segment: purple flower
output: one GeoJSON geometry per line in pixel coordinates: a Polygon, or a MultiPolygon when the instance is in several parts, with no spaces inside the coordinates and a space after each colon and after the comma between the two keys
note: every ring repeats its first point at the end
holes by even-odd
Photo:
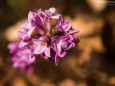
{"type": "Polygon", "coordinates": [[[59,58],[64,58],[68,54],[68,50],[77,46],[79,42],[79,39],[75,37],[74,38],[74,34],[78,33],[79,31],[73,29],[70,23],[63,20],[65,19],[61,16],[63,15],[57,14],[55,13],[56,9],[55,8],[51,8],[48,10],[42,11],[41,9],[35,12],[31,12],[31,10],[28,15],[28,22],[22,25],[21,26],[21,31],[18,32],[19,37],[20,35],[21,41],[14,43],[9,44],[10,53],[12,54],[12,59],[14,67],[18,67],[22,69],[27,68],[25,67],[32,64],[35,62],[35,58],[39,55],[40,55],[45,59],[50,59],[54,60],[56,65],[58,65],[59,61],[59,58]],[[58,22],[54,25],[52,25],[53,20],[55,20],[58,22]]]}
{"type": "Polygon", "coordinates": [[[33,54],[33,57],[31,57],[33,53],[32,49],[27,48],[29,47],[19,48],[21,49],[18,48],[19,42],[19,41],[11,43],[8,45],[9,51],[10,49],[11,56],[9,57],[12,57],[11,60],[13,62],[13,66],[16,68],[18,68],[24,71],[29,65],[30,68],[35,61],[35,57],[33,54]]]}
{"type": "Polygon", "coordinates": [[[45,15],[45,18],[54,19],[60,19],[58,18],[62,15],[58,14],[55,14],[56,9],[52,7],[53,8],[48,9],[50,10],[44,10],[46,11],[42,14],[45,15]]]}
{"type": "Polygon", "coordinates": [[[72,48],[76,47],[78,42],[80,41],[73,36],[74,35],[70,35],[66,34],[68,35],[62,36],[58,37],[60,36],[56,37],[53,36],[52,39],[53,50],[56,52],[53,58],[55,58],[55,61],[56,65],[57,65],[59,61],[58,61],[60,56],[61,58],[65,57],[67,55],[67,51],[72,48]]]}
{"type": "Polygon", "coordinates": [[[58,18],[62,15],[58,14],[55,14],[56,9],[52,7],[53,8],[48,9],[50,10],[44,10],[46,11],[42,14],[46,17],[44,19],[46,22],[47,29],[50,30],[51,29],[52,19],[60,19],[58,18]]]}
{"type": "Polygon", "coordinates": [[[42,37],[38,39],[34,39],[32,40],[35,45],[36,46],[34,50],[34,54],[39,54],[44,55],[44,58],[47,59],[48,59],[49,56],[50,58],[50,47],[45,40],[44,37],[42,37]]]}
{"type": "Polygon", "coordinates": [[[38,12],[32,12],[30,11],[28,15],[28,23],[23,24],[21,27],[21,29],[24,29],[23,33],[22,31],[17,32],[19,33],[18,34],[21,38],[22,40],[20,44],[19,43],[19,47],[23,47],[27,45],[29,42],[31,38],[32,34],[35,29],[38,30],[39,34],[43,34],[46,33],[42,30],[44,23],[44,21],[41,15],[41,10],[38,10],[38,12]]]}

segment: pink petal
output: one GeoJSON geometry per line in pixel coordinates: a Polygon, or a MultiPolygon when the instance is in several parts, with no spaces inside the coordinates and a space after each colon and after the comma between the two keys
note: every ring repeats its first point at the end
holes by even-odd
{"type": "Polygon", "coordinates": [[[23,42],[23,39],[19,44],[19,46],[17,47],[21,48],[27,45],[29,43],[27,42],[23,42]]]}
{"type": "Polygon", "coordinates": [[[45,48],[45,54],[47,57],[51,57],[50,52],[50,48],[45,48]]]}
{"type": "Polygon", "coordinates": [[[32,41],[34,45],[42,45],[40,44],[44,41],[43,40],[35,39],[33,37],[32,41]]]}
{"type": "Polygon", "coordinates": [[[68,50],[73,47],[73,44],[71,44],[64,50],[68,50]]]}
{"type": "Polygon", "coordinates": [[[55,65],[57,66],[59,63],[59,59],[56,53],[55,58],[55,65]]]}
{"type": "Polygon", "coordinates": [[[27,36],[31,37],[29,36],[31,36],[33,31],[35,28],[36,27],[33,27],[27,32],[27,36]]]}
{"type": "Polygon", "coordinates": [[[66,48],[68,45],[67,41],[62,41],[61,44],[62,48],[66,48]]]}
{"type": "Polygon", "coordinates": [[[61,26],[62,26],[62,25],[64,22],[64,20],[62,16],[59,17],[58,25],[61,26]]]}
{"type": "Polygon", "coordinates": [[[30,11],[28,15],[28,20],[30,24],[31,22],[34,17],[34,16],[33,12],[30,11]]]}
{"type": "Polygon", "coordinates": [[[32,41],[35,45],[39,45],[38,39],[34,39],[33,37],[32,41]]]}
{"type": "Polygon", "coordinates": [[[50,30],[51,29],[51,25],[48,21],[47,25],[47,29],[50,30]]]}
{"type": "Polygon", "coordinates": [[[58,14],[51,17],[53,19],[60,19],[58,18],[62,15],[58,14]]]}
{"type": "Polygon", "coordinates": [[[18,48],[19,42],[14,42],[9,44],[8,43],[8,48],[10,51],[10,53],[13,53],[18,50],[18,48]]]}
{"type": "Polygon", "coordinates": [[[27,48],[26,48],[22,50],[22,53],[30,53],[30,50],[27,48]]]}
{"type": "Polygon", "coordinates": [[[39,54],[43,53],[45,49],[40,46],[42,45],[39,45],[35,48],[34,53],[35,54],[39,54]]]}
{"type": "Polygon", "coordinates": [[[18,30],[18,34],[23,40],[26,36],[26,33],[19,31],[18,30]]]}
{"type": "Polygon", "coordinates": [[[73,31],[68,33],[68,35],[74,34],[79,32],[81,31],[75,30],[73,31]]]}
{"type": "Polygon", "coordinates": [[[57,54],[61,57],[66,57],[64,56],[68,53],[64,51],[57,54]]]}
{"type": "Polygon", "coordinates": [[[57,44],[57,51],[60,52],[61,52],[61,45],[59,44],[57,44]]]}
{"type": "Polygon", "coordinates": [[[62,26],[65,32],[66,32],[71,29],[72,26],[71,25],[69,22],[65,22],[67,23],[63,23],[65,24],[62,26]]]}
{"type": "Polygon", "coordinates": [[[29,59],[29,60],[31,63],[35,61],[35,57],[34,56],[30,58],[29,59]]]}
{"type": "Polygon", "coordinates": [[[23,24],[19,27],[22,29],[30,29],[31,25],[28,23],[24,23],[26,24],[23,24]]]}
{"type": "Polygon", "coordinates": [[[56,9],[53,7],[49,9],[49,12],[54,13],[55,13],[56,9]]]}

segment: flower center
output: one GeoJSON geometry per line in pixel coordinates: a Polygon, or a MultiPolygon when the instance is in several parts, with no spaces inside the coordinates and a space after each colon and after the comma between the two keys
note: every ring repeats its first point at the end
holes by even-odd
{"type": "Polygon", "coordinates": [[[50,32],[51,35],[54,35],[58,33],[58,29],[55,27],[51,29],[50,32]]]}
{"type": "Polygon", "coordinates": [[[46,43],[42,43],[41,46],[44,47],[46,46],[46,43]]]}

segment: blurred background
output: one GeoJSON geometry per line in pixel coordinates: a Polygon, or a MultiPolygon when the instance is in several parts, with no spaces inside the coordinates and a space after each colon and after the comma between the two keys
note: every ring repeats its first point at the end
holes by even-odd
{"type": "Polygon", "coordinates": [[[0,0],[0,86],[115,86],[115,0],[0,0]],[[51,8],[49,7],[54,7],[57,9],[57,13],[59,13],[63,15],[66,21],[69,21],[76,30],[80,30],[80,32],[76,35],[80,40],[80,44],[79,42],[78,48],[72,49],[69,53],[68,57],[65,59],[61,59],[59,65],[55,67],[55,63],[51,61],[47,61],[41,58],[39,58],[34,66],[35,69],[33,73],[23,72],[22,72],[18,69],[13,68],[9,58],[9,52],[7,46],[8,43],[18,40],[17,32],[19,29],[21,24],[27,21],[27,17],[29,10],[33,11],[37,10],[40,8],[44,9],[43,10],[51,8]]]}

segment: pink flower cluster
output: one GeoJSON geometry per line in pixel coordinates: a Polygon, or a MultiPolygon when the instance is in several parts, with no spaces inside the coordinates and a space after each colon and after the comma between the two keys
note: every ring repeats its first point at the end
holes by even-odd
{"type": "Polygon", "coordinates": [[[40,9],[35,12],[31,12],[31,10],[28,15],[28,22],[22,25],[20,30],[18,33],[18,34],[21,39],[20,41],[12,43],[9,44],[8,47],[10,50],[11,55],[12,53],[12,60],[14,67],[18,67],[23,69],[30,65],[34,63],[38,55],[40,55],[45,59],[50,59],[54,60],[56,65],[58,65],[59,61],[59,58],[64,58],[67,54],[69,49],[76,47],[79,42],[79,39],[75,37],[74,38],[74,34],[80,32],[78,31],[73,29],[70,23],[65,21],[64,20],[61,14],[55,14],[56,9],[55,8],[51,8],[48,10],[43,11],[40,9]],[[53,23],[54,21],[58,21],[54,24],[53,23]]]}

